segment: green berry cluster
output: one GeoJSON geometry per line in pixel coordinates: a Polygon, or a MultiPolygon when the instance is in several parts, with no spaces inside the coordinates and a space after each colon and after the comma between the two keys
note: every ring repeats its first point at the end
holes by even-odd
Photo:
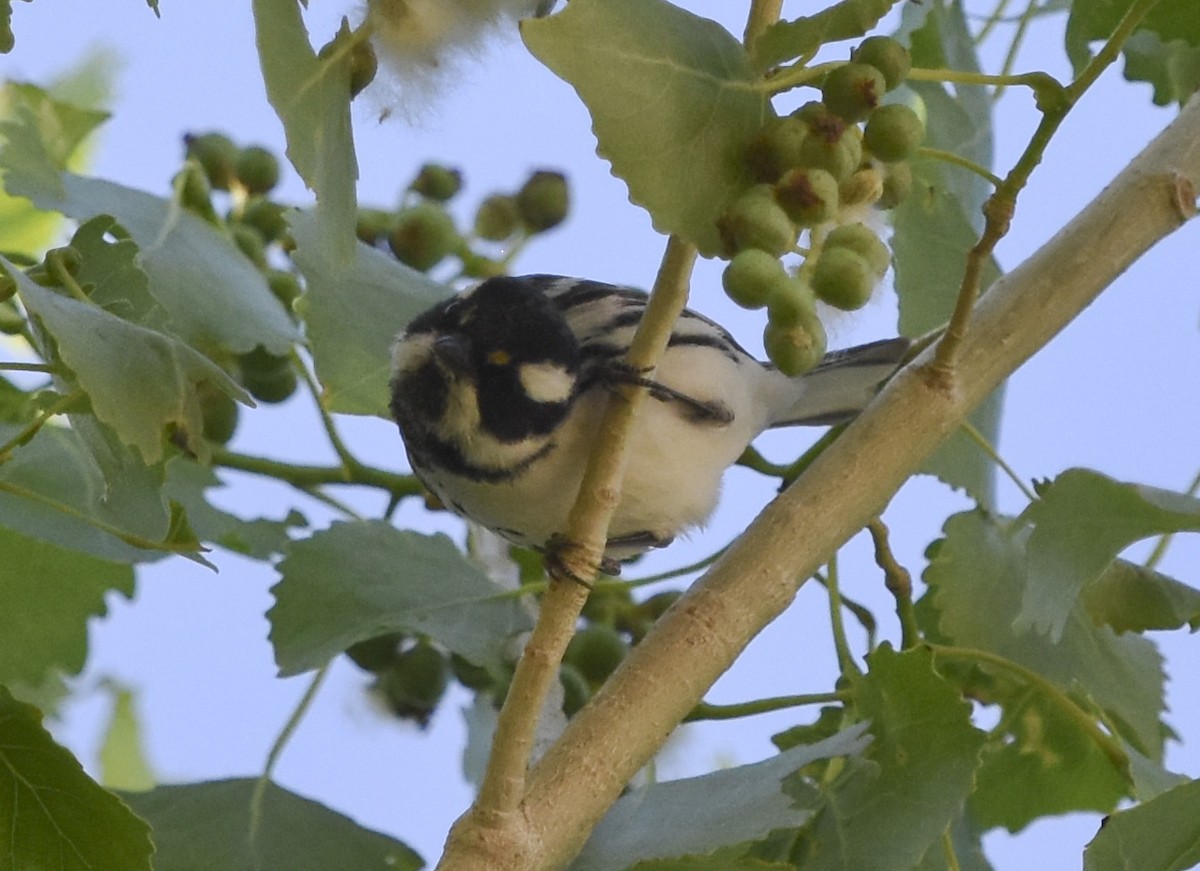
{"type": "Polygon", "coordinates": [[[476,206],[471,230],[461,232],[447,205],[461,190],[462,180],[460,171],[432,163],[422,166],[407,188],[400,207],[394,211],[364,208],[359,211],[357,231],[361,241],[374,246],[385,245],[403,263],[424,273],[457,257],[463,277],[484,278],[502,274],[513,257],[530,238],[558,226],[565,220],[569,207],[569,192],[564,174],[544,169],[533,172],[515,193],[491,193],[476,206]]]}
{"type": "MultiPolygon", "coordinates": [[[[294,246],[285,217],[286,206],[271,198],[281,179],[281,161],[271,150],[258,145],[240,146],[224,133],[214,131],[184,135],[185,164],[173,181],[178,202],[228,235],[232,243],[262,274],[271,292],[293,319],[298,317],[294,305],[303,292],[298,273],[290,267],[288,255],[294,246]]],[[[295,392],[299,382],[294,362],[289,356],[274,354],[259,346],[247,353],[226,356],[217,360],[257,401],[270,404],[283,402],[295,392]]],[[[205,438],[217,443],[226,443],[236,431],[239,412],[238,404],[222,391],[203,384],[198,390],[203,414],[205,438]]]]}
{"type": "Polygon", "coordinates": [[[425,728],[448,687],[451,674],[458,675],[453,665],[456,660],[468,666],[465,660],[449,656],[427,639],[411,638],[399,633],[389,633],[351,646],[345,653],[360,667],[375,676],[370,689],[390,711],[399,718],[412,721],[425,728]]]}
{"type": "MultiPolygon", "coordinates": [[[[452,679],[473,692],[486,694],[498,708],[502,704],[512,678],[512,665],[499,674],[443,649],[430,640],[400,633],[389,633],[351,646],[345,653],[361,668],[373,675],[371,690],[395,716],[426,726],[452,679]]],[[[627,585],[600,584],[587,601],[582,614],[583,623],[567,647],[558,675],[564,692],[563,711],[572,717],[592,696],[665,611],[683,594],[677,590],[665,591],[635,603],[627,585]]],[[[529,550],[513,548],[513,555],[522,569],[522,580],[529,582],[545,579],[541,557],[529,550]]]]}
{"type": "Polygon", "coordinates": [[[890,264],[888,248],[861,220],[863,206],[895,207],[912,188],[912,174],[908,163],[925,135],[922,121],[910,107],[883,101],[885,94],[902,84],[912,66],[908,50],[892,38],[872,36],[856,46],[848,62],[834,67],[821,82],[821,99],[808,102],[785,117],[772,117],[750,141],[742,158],[754,183],[734,197],[717,222],[729,261],[722,281],[729,298],[746,308],[767,308],[768,322],[763,338],[770,360],[785,373],[798,374],[818,364],[826,352],[826,334],[815,308],[817,300],[847,311],[864,306],[890,264]],[[779,259],[797,250],[801,232],[809,234],[804,262],[790,270],[779,259]]]}

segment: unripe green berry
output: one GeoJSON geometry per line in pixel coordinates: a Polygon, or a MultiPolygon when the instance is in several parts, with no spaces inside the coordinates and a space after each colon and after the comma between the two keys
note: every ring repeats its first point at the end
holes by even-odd
{"type": "Polygon", "coordinates": [[[271,354],[260,345],[253,350],[237,357],[241,372],[241,383],[254,398],[269,404],[280,403],[289,398],[296,390],[298,383],[296,374],[289,357],[271,354]]]}
{"type": "Polygon", "coordinates": [[[232,437],[236,429],[240,412],[237,402],[224,391],[206,380],[196,384],[196,392],[200,407],[202,419],[202,432],[205,439],[216,444],[226,444],[232,437]]]}
{"type": "Polygon", "coordinates": [[[200,135],[187,134],[184,138],[186,155],[197,160],[203,169],[212,188],[222,190],[228,190],[235,179],[235,165],[239,152],[237,147],[225,134],[211,132],[200,135]]]}
{"type": "Polygon", "coordinates": [[[823,117],[815,118],[809,127],[810,133],[802,145],[802,165],[809,168],[822,169],[828,172],[839,182],[849,177],[859,166],[862,160],[862,148],[861,135],[856,125],[848,125],[836,116],[830,115],[823,117]]]}
{"type": "Polygon", "coordinates": [[[827,75],[822,87],[822,100],[833,113],[850,122],[862,120],[876,108],[887,89],[885,78],[879,70],[867,64],[850,62],[834,69],[827,75]]]}
{"type": "Polygon", "coordinates": [[[229,225],[230,236],[237,247],[254,265],[261,269],[266,267],[265,241],[259,231],[248,225],[236,223],[229,225]]]}
{"type": "Polygon", "coordinates": [[[395,664],[381,675],[375,687],[396,716],[413,720],[424,728],[447,688],[449,680],[449,668],[445,656],[438,650],[426,642],[420,642],[411,649],[400,654],[395,664]]]}
{"type": "Polygon", "coordinates": [[[816,311],[815,296],[810,285],[802,280],[792,278],[785,284],[778,287],[768,303],[768,320],[780,326],[793,326],[805,324],[817,318],[816,311]]]}
{"type": "Polygon", "coordinates": [[[578,668],[567,662],[562,662],[559,669],[559,679],[563,689],[563,701],[562,708],[567,717],[571,717],[581,709],[591,697],[591,689],[587,680],[578,668]]]}
{"type": "Polygon", "coordinates": [[[431,163],[426,163],[420,169],[417,175],[408,187],[412,190],[428,199],[444,202],[449,200],[458,193],[462,185],[462,173],[458,170],[431,163]]]}
{"type": "Polygon", "coordinates": [[[505,264],[497,260],[468,251],[464,251],[459,254],[462,264],[462,273],[464,277],[480,279],[487,279],[505,274],[506,268],[505,264]]]}
{"type": "Polygon", "coordinates": [[[723,272],[722,283],[724,290],[733,301],[744,308],[755,309],[765,307],[779,285],[789,280],[786,270],[778,258],[764,251],[752,248],[740,251],[731,260],[723,272]]]}
{"type": "Polygon", "coordinates": [[[847,248],[862,257],[877,278],[881,278],[886,272],[891,262],[890,250],[874,231],[862,223],[840,225],[826,236],[821,258],[833,248],[847,248]]]}
{"type": "Polygon", "coordinates": [[[269,269],[266,275],[268,286],[272,293],[289,312],[293,310],[293,305],[296,299],[301,295],[302,291],[299,281],[293,273],[285,270],[269,269]]]}
{"type": "Polygon", "coordinates": [[[849,311],[859,309],[869,300],[878,278],[867,261],[853,250],[842,247],[822,249],[812,275],[812,288],[819,299],[837,308],[849,311]]]}
{"type": "Polygon", "coordinates": [[[485,667],[475,664],[455,653],[451,653],[449,661],[451,671],[457,681],[465,687],[475,691],[481,691],[490,689],[496,684],[496,677],[485,667]]]}
{"type": "Polygon", "coordinates": [[[274,242],[286,233],[288,226],[284,213],[284,206],[262,197],[253,197],[246,204],[237,218],[240,222],[256,229],[267,243],[274,242]]]}
{"type": "Polygon", "coordinates": [[[395,214],[384,210],[372,208],[360,208],[357,214],[356,221],[356,235],[360,240],[368,245],[374,246],[387,237],[393,226],[395,219],[395,214]]]}
{"type": "Polygon", "coordinates": [[[758,185],[745,192],[734,201],[718,221],[718,228],[727,251],[731,254],[750,248],[757,248],[777,257],[792,249],[796,242],[798,231],[782,208],[775,200],[772,188],[768,185],[758,185]]]}
{"type": "Polygon", "coordinates": [[[346,655],[360,668],[371,673],[381,673],[392,667],[397,662],[400,652],[399,648],[405,637],[403,634],[394,632],[376,636],[354,644],[345,650],[346,655]]]}
{"type": "Polygon", "coordinates": [[[857,63],[870,65],[880,71],[884,78],[887,90],[891,91],[900,85],[907,76],[911,68],[911,55],[908,49],[894,39],[884,36],[871,36],[864,40],[851,54],[851,60],[857,63]]]}
{"type": "Polygon", "coordinates": [[[579,670],[592,686],[599,686],[616,668],[627,654],[629,645],[614,628],[601,624],[590,624],[577,632],[568,645],[564,655],[564,662],[569,663],[579,670]]]}
{"type": "Polygon", "coordinates": [[[272,152],[260,146],[249,146],[238,153],[235,163],[235,173],[239,182],[252,194],[266,194],[278,184],[280,177],[280,168],[278,160],[272,152]]]}
{"type": "Polygon", "coordinates": [[[172,180],[172,186],[176,190],[179,201],[182,206],[212,224],[219,225],[220,221],[211,202],[212,190],[206,172],[196,160],[190,159],[172,180]]]}
{"type": "Polygon", "coordinates": [[[818,168],[798,168],[787,171],[775,186],[775,199],[795,224],[803,228],[810,228],[831,220],[837,215],[840,199],[838,182],[829,172],[818,168]]]}
{"type": "Polygon", "coordinates": [[[911,194],[913,187],[913,174],[911,165],[907,162],[898,162],[885,165],[884,169],[882,193],[876,205],[881,208],[887,209],[894,208],[911,194]]]}
{"type": "Polygon", "coordinates": [[[770,321],[764,329],[764,345],[769,359],[780,371],[789,376],[796,376],[811,369],[821,362],[825,354],[827,340],[824,327],[814,315],[810,320],[789,326],[770,321]]]}
{"type": "Polygon", "coordinates": [[[364,39],[355,42],[350,55],[350,95],[352,99],[364,90],[374,79],[378,70],[378,59],[374,48],[370,41],[364,39]]]}
{"type": "Polygon", "coordinates": [[[0,305],[0,333],[8,335],[16,335],[22,332],[26,324],[25,319],[10,302],[2,302],[0,305]]]}
{"type": "Polygon", "coordinates": [[[561,172],[540,170],[533,173],[516,194],[516,205],[521,221],[531,233],[540,233],[555,227],[565,219],[569,208],[569,192],[565,176],[561,172]]]}
{"type": "Polygon", "coordinates": [[[508,195],[495,194],[487,197],[479,205],[474,218],[474,232],[478,237],[491,241],[502,241],[511,237],[517,230],[520,224],[520,216],[515,199],[508,195]]]}
{"type": "Polygon", "coordinates": [[[839,194],[842,205],[851,206],[877,202],[882,194],[883,188],[883,171],[873,166],[866,166],[855,171],[839,185],[839,194]]]}
{"type": "Polygon", "coordinates": [[[403,210],[398,214],[395,225],[388,237],[389,244],[396,257],[405,264],[420,271],[427,271],[455,250],[460,240],[452,219],[441,206],[426,200],[403,210]]]}
{"type": "Polygon", "coordinates": [[[606,585],[592,590],[584,604],[580,615],[591,623],[600,623],[608,625],[614,625],[618,614],[633,607],[632,595],[627,585],[606,585]]]}
{"type": "Polygon", "coordinates": [[[752,139],[747,148],[745,161],[754,178],[761,182],[775,182],[786,170],[799,165],[801,158],[801,146],[807,134],[807,128],[803,121],[794,117],[771,118],[752,139]]]}
{"type": "Polygon", "coordinates": [[[925,134],[924,124],[916,113],[907,106],[900,104],[889,104],[874,111],[868,119],[864,133],[864,143],[874,156],[887,163],[906,160],[915,153],[925,134]]]}

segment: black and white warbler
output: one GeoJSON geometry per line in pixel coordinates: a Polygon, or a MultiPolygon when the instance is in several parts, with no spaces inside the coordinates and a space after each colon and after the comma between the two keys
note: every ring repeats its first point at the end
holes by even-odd
{"type": "MultiPolygon", "coordinates": [[[[647,303],[645,292],[598,282],[547,275],[494,278],[438,304],[414,319],[393,345],[390,408],[404,439],[413,471],[447,507],[521,545],[542,549],[563,533],[612,384],[639,379],[620,365],[647,303]]],[[[610,525],[606,567],[654,547],[667,546],[677,534],[704,523],[716,505],[723,473],[765,428],[799,424],[826,425],[846,420],[859,411],[898,365],[910,342],[897,338],[830,353],[818,367],[794,379],[753,358],[717,323],[686,309],[676,323],[667,349],[649,385],[651,398],[635,421],[620,503],[610,525]]]]}

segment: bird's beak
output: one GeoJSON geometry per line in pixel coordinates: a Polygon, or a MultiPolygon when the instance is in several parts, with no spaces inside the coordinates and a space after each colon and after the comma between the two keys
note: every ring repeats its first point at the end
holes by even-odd
{"type": "Polygon", "coordinates": [[[455,333],[438,336],[433,345],[433,350],[436,357],[451,374],[458,375],[470,374],[473,370],[471,363],[469,342],[465,336],[455,333]]]}

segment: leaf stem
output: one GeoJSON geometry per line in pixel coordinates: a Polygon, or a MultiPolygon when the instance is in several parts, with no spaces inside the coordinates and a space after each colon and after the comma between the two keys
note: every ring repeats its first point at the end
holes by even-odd
{"type": "Polygon", "coordinates": [[[861,676],[861,672],[854,660],[847,640],[842,614],[842,601],[839,587],[838,572],[838,559],[836,551],[828,561],[825,586],[829,599],[830,618],[832,633],[839,669],[843,677],[848,679],[861,676]]]}
{"type": "Polygon", "coordinates": [[[912,596],[912,583],[911,574],[896,559],[890,547],[888,528],[880,517],[876,517],[866,526],[874,543],[876,564],[884,571],[885,585],[896,601],[896,612],[901,625],[901,647],[906,650],[914,647],[921,642],[921,634],[917,621],[912,596]]]}
{"type": "Polygon", "coordinates": [[[6,492],[41,503],[107,533],[132,546],[140,549],[182,555],[193,559],[197,558],[195,547],[167,542],[157,542],[122,530],[72,506],[9,481],[0,481],[0,492],[6,492]]]}
{"type": "Polygon", "coordinates": [[[908,80],[919,81],[1002,87],[1020,85],[1026,86],[1037,92],[1049,89],[1060,89],[1064,87],[1055,78],[1044,72],[1039,71],[1017,74],[1006,73],[1002,74],[992,74],[970,71],[948,69],[912,68],[907,76],[908,80]]]}
{"type": "Polygon", "coordinates": [[[990,442],[968,419],[964,419],[960,426],[963,432],[1007,475],[1026,497],[1031,502],[1035,502],[1039,499],[1036,494],[1004,459],[990,442]]]}
{"type": "Polygon", "coordinates": [[[994,187],[998,187],[1003,183],[1001,178],[980,165],[962,156],[950,151],[921,145],[918,149],[918,156],[939,160],[968,170],[985,179],[994,187]]]}
{"type": "Polygon", "coordinates": [[[419,495],[423,488],[415,476],[400,474],[358,463],[352,468],[341,466],[319,466],[290,463],[234,452],[222,446],[214,445],[212,449],[212,461],[214,465],[278,479],[306,492],[314,487],[331,484],[350,484],[374,487],[385,491],[396,499],[419,495]]]}
{"type": "Polygon", "coordinates": [[[0,361],[0,371],[26,371],[52,374],[56,371],[50,364],[44,363],[37,363],[9,361],[0,361]]]}
{"type": "MultiPolygon", "coordinates": [[[[1160,537],[1144,564],[1145,569],[1154,570],[1164,557],[1176,533],[1168,533],[1160,537]]],[[[1200,472],[1198,472],[1185,492],[1187,496],[1194,497],[1200,490],[1200,472]]]]}
{"type": "Polygon", "coordinates": [[[925,642],[925,646],[937,657],[964,660],[998,668],[1041,691],[1051,702],[1079,726],[1092,740],[1109,761],[1126,779],[1130,778],[1130,761],[1124,750],[1116,740],[1100,728],[1094,716],[1079,706],[1051,680],[1009,659],[987,651],[943,645],[925,642]]]}
{"type": "Polygon", "coordinates": [[[44,410],[33,420],[6,442],[0,445],[0,464],[7,462],[15,449],[28,443],[50,419],[64,412],[84,395],[82,390],[77,389],[61,397],[49,407],[44,410]]]}
{"type": "Polygon", "coordinates": [[[801,706],[844,702],[847,696],[842,692],[825,692],[774,697],[739,703],[721,705],[704,702],[699,703],[683,722],[714,721],[734,719],[801,706]]]}
{"type": "MultiPolygon", "coordinates": [[[[1007,234],[1019,194],[1040,162],[1050,141],[1069,112],[1087,89],[1116,58],[1121,47],[1157,0],[1135,0],[1103,47],[1073,82],[1065,88],[1047,74],[1035,73],[1007,77],[1009,83],[1019,82],[1033,87],[1042,119],[1022,154],[998,188],[984,205],[985,226],[979,240],[969,253],[954,310],[932,361],[924,371],[932,385],[944,390],[952,387],[959,351],[980,293],[983,271],[998,242],[1007,234]]],[[[944,80],[979,83],[983,80],[970,78],[981,74],[964,74],[944,80]]]]}
{"type": "Polygon", "coordinates": [[[288,743],[311,706],[330,668],[331,661],[326,663],[317,670],[304,693],[269,750],[263,770],[257,779],[251,796],[249,812],[249,840],[252,845],[256,839],[261,821],[266,788],[269,784],[275,767],[288,743]]]}
{"type": "Polygon", "coordinates": [[[941,836],[941,843],[943,854],[947,867],[948,871],[961,871],[961,867],[955,850],[949,824],[941,836]]]}
{"type": "MultiPolygon", "coordinates": [[[[1001,74],[1010,74],[1015,65],[1018,53],[1036,13],[1038,0],[1030,0],[1020,17],[1015,33],[1006,53],[1001,70],[1001,74]]],[[[998,86],[992,95],[993,102],[999,101],[1005,90],[1005,86],[998,86]]]]}
{"type": "MultiPolygon", "coordinates": [[[[867,634],[867,649],[870,653],[875,649],[878,626],[877,622],[872,611],[864,605],[846,596],[839,591],[842,606],[854,616],[862,628],[867,634]]],[[[820,585],[827,588],[827,580],[822,573],[818,572],[811,577],[820,585]]]]}

